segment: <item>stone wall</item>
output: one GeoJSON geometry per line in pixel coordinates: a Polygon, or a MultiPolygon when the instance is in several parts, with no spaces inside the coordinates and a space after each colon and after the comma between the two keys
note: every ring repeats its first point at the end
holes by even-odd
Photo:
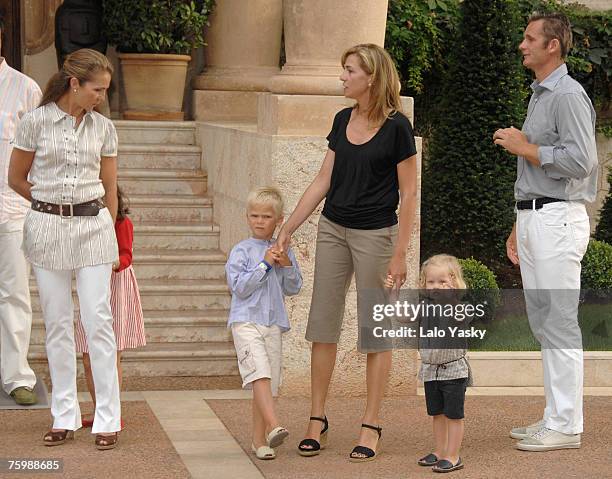
{"type": "Polygon", "coordinates": [[[612,2],[609,0],[580,0],[577,2],[584,5],[593,10],[601,10],[603,11],[612,9],[612,2]]]}

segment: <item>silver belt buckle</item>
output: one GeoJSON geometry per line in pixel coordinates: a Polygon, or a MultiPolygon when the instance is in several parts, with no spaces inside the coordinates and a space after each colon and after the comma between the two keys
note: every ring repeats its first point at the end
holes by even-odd
{"type": "Polygon", "coordinates": [[[74,215],[73,208],[73,204],[60,204],[59,207],[59,213],[61,218],[72,218],[74,215]],[[63,212],[63,207],[65,206],[69,206],[70,212],[70,214],[68,215],[64,215],[63,212]]]}

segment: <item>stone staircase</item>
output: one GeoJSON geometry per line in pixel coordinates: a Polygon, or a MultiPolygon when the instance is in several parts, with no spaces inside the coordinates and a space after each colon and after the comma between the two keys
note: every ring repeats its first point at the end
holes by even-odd
{"type": "MultiPolygon", "coordinates": [[[[231,336],[226,329],[227,311],[230,299],[225,282],[224,270],[225,256],[219,249],[219,229],[212,221],[212,200],[206,196],[208,178],[202,168],[201,149],[195,142],[195,122],[151,122],[119,120],[115,122],[119,138],[119,183],[130,199],[131,217],[134,224],[134,265],[140,288],[145,318],[145,326],[148,344],[144,348],[123,352],[123,369],[125,378],[197,378],[237,376],[237,366],[231,336]]],[[[34,315],[30,355],[31,361],[36,370],[45,369],[44,330],[35,281],[31,283],[34,315]]]]}

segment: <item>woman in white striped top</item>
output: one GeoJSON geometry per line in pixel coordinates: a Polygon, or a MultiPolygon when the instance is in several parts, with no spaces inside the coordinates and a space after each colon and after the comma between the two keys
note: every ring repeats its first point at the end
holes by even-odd
{"type": "Polygon", "coordinates": [[[112,66],[105,56],[93,50],[83,49],[68,56],[61,70],[50,79],[39,107],[23,117],[17,129],[9,170],[9,186],[33,204],[25,219],[23,249],[35,272],[46,329],[46,346],[53,389],[51,411],[54,420],[52,429],[45,434],[43,441],[48,446],[58,445],[73,437],[73,432],[81,427],[81,416],[77,396],[72,291],[72,276],[74,271],[82,321],[88,339],[97,399],[92,433],[96,434],[95,444],[98,449],[110,449],[116,446],[121,416],[116,363],[116,344],[112,328],[109,289],[112,265],[119,257],[113,225],[117,209],[116,177],[117,173],[117,136],[112,122],[93,109],[103,101],[111,80],[112,66]]]}

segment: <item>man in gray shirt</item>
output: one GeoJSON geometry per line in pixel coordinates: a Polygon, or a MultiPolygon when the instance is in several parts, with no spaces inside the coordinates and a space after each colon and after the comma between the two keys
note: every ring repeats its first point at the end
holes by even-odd
{"type": "Polygon", "coordinates": [[[582,86],[569,76],[564,60],[572,44],[571,25],[563,14],[535,14],[530,19],[520,46],[524,65],[534,72],[536,79],[531,86],[533,93],[529,103],[527,116],[521,131],[513,127],[497,130],[493,137],[495,143],[518,157],[515,191],[517,218],[507,242],[507,255],[513,263],[520,265],[530,327],[541,346],[546,404],[542,419],[531,425],[512,429],[510,436],[519,440],[516,448],[529,451],[543,451],[580,447],[583,428],[583,357],[581,332],[578,323],[578,303],[580,287],[581,260],[588,245],[590,230],[585,203],[595,200],[597,179],[597,159],[595,139],[595,111],[582,86]]]}

